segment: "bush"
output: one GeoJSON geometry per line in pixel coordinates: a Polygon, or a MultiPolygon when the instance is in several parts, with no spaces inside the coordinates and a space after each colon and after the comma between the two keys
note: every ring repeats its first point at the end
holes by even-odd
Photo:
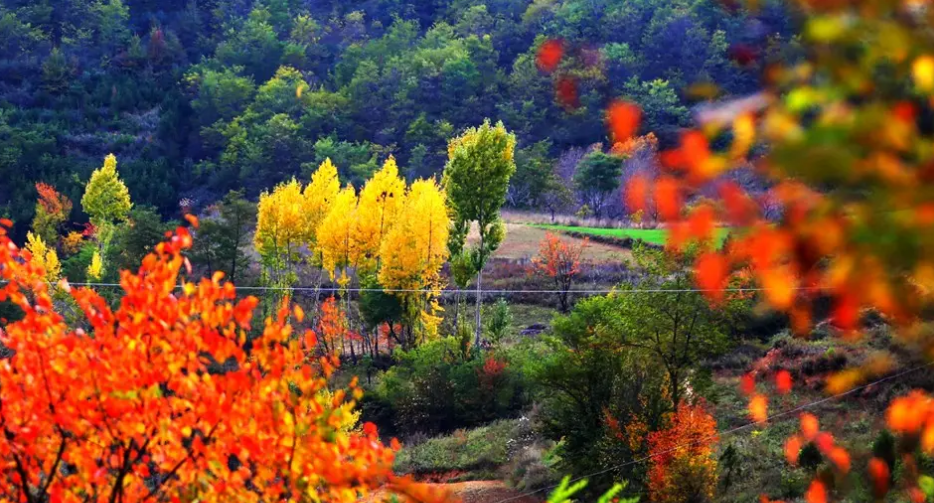
{"type": "Polygon", "coordinates": [[[511,367],[505,356],[491,352],[465,351],[459,340],[449,337],[429,342],[410,351],[399,352],[397,365],[384,373],[375,393],[376,397],[366,403],[367,420],[389,422],[396,432],[407,435],[419,432],[434,434],[482,425],[493,420],[516,416],[526,403],[522,385],[518,375],[511,367]]]}
{"type": "Polygon", "coordinates": [[[398,453],[395,464],[395,470],[400,473],[411,474],[424,474],[457,471],[488,472],[479,474],[484,475],[507,462],[509,440],[515,437],[519,428],[515,420],[501,420],[486,426],[468,430],[457,429],[452,435],[430,439],[416,445],[406,446],[398,453]]]}
{"type": "Polygon", "coordinates": [[[487,332],[490,342],[495,345],[499,343],[503,338],[510,334],[509,333],[513,318],[509,305],[505,298],[500,298],[493,306],[487,324],[487,332]]]}

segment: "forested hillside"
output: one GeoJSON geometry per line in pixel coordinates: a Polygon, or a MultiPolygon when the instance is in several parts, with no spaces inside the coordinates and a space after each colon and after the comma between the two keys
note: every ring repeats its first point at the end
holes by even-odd
{"type": "MultiPolygon", "coordinates": [[[[556,160],[578,163],[583,148],[607,140],[602,112],[611,99],[625,97],[643,107],[643,132],[654,132],[662,144],[670,144],[679,128],[688,126],[696,83],[715,83],[724,93],[738,95],[756,91],[763,67],[778,57],[786,59],[795,51],[792,17],[781,7],[768,3],[754,15],[707,0],[436,0],[427,1],[375,0],[360,2],[281,0],[2,0],[0,14],[0,214],[22,224],[32,221],[37,182],[49,183],[74,201],[105,154],[114,153],[135,204],[156,207],[164,218],[179,218],[179,204],[201,208],[220,199],[230,189],[244,188],[249,199],[291,176],[306,178],[328,156],[339,167],[341,182],[363,183],[391,153],[409,180],[441,172],[449,139],[486,118],[501,120],[518,137],[518,169],[508,201],[516,207],[542,206],[541,196],[556,160]],[[545,39],[562,39],[575,58],[566,58],[560,76],[536,67],[536,51],[545,39]],[[574,95],[560,100],[566,80],[574,79],[574,95]]],[[[24,237],[26,225],[17,225],[13,236],[24,237]]],[[[86,220],[77,204],[71,219],[86,220]]]]}

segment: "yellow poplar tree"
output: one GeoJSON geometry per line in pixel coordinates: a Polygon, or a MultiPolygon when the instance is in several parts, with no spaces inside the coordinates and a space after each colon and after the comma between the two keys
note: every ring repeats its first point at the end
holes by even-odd
{"type": "Polygon", "coordinates": [[[103,166],[93,172],[81,200],[82,208],[90,216],[90,221],[96,228],[97,238],[100,245],[101,251],[106,251],[116,223],[126,221],[132,205],[128,189],[119,176],[117,169],[117,159],[112,153],[105,157],[103,166]]]}
{"type": "Polygon", "coordinates": [[[382,287],[387,290],[412,290],[407,292],[395,292],[401,298],[410,322],[420,321],[425,334],[429,336],[435,334],[440,318],[436,315],[441,309],[436,300],[440,292],[440,271],[449,255],[448,243],[451,221],[444,191],[434,180],[418,180],[409,188],[395,225],[391,228],[382,243],[380,254],[382,260],[378,278],[382,287]],[[420,298],[424,300],[424,304],[419,303],[420,298]]]}
{"type": "Polygon", "coordinates": [[[59,279],[61,271],[61,264],[54,248],[48,246],[41,236],[28,231],[26,249],[32,256],[32,264],[41,267],[44,272],[43,280],[53,282],[59,279]]]}
{"type": "Polygon", "coordinates": [[[381,244],[395,222],[402,207],[405,193],[405,181],[399,177],[397,163],[391,155],[385,162],[381,170],[376,173],[369,179],[360,192],[357,217],[355,224],[356,241],[363,267],[377,267],[381,244]]]}
{"type": "Polygon", "coordinates": [[[263,258],[264,267],[272,272],[276,282],[291,281],[291,265],[294,257],[303,243],[307,242],[308,236],[305,214],[305,200],[300,182],[293,180],[277,185],[271,193],[263,192],[258,205],[257,228],[254,238],[254,246],[263,258]],[[283,278],[283,273],[289,275],[283,278]]]}
{"type": "Polygon", "coordinates": [[[326,216],[330,208],[340,191],[340,184],[336,167],[328,157],[312,175],[310,184],[304,190],[305,212],[307,235],[311,245],[317,242],[318,229],[326,216]]]}
{"type": "Polygon", "coordinates": [[[126,220],[132,205],[128,189],[119,177],[117,170],[117,160],[113,154],[109,154],[105,159],[103,166],[93,172],[81,201],[83,209],[90,217],[91,223],[100,228],[116,222],[121,222],[126,220]]]}
{"type": "Polygon", "coordinates": [[[342,286],[346,286],[350,280],[346,269],[357,264],[359,256],[358,246],[356,242],[354,229],[357,216],[357,196],[354,187],[349,184],[340,191],[334,201],[328,213],[318,228],[317,244],[318,250],[321,254],[323,268],[328,271],[333,281],[338,271],[342,270],[339,281],[342,286]]]}
{"type": "Polygon", "coordinates": [[[92,260],[87,269],[86,273],[89,280],[100,280],[103,274],[103,265],[101,257],[99,251],[95,250],[93,255],[92,260]]]}

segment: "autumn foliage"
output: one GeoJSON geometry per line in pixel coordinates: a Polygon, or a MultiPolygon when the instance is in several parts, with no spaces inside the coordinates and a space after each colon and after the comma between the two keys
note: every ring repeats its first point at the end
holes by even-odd
{"type": "Polygon", "coordinates": [[[286,318],[289,310],[286,302],[276,316],[255,327],[252,317],[258,301],[250,296],[237,301],[234,285],[223,281],[221,273],[194,283],[186,275],[188,264],[182,253],[192,244],[188,229],[180,228],[146,257],[137,273],[122,271],[120,281],[123,292],[115,308],[94,291],[61,285],[84,315],[73,327],[57,311],[41,266],[6,237],[7,220],[0,229],[0,300],[15,304],[23,312],[16,321],[0,321],[0,338],[13,355],[0,362],[0,500],[25,502],[247,501],[353,501],[385,483],[404,493],[434,496],[392,475],[393,450],[381,444],[374,426],[366,423],[360,431],[345,431],[346,414],[361,392],[354,382],[346,389],[332,389],[327,380],[335,368],[329,359],[308,359],[286,318]]]}
{"type": "MultiPolygon", "coordinates": [[[[931,38],[932,12],[926,1],[833,1],[797,0],[803,20],[802,58],[767,64],[760,93],[698,110],[698,129],[683,132],[677,147],[660,154],[665,172],[652,179],[638,175],[629,181],[627,201],[632,211],[641,211],[652,200],[670,233],[669,248],[678,251],[693,243],[700,246],[694,268],[701,287],[716,302],[738,270],[755,278],[764,306],[787,313],[796,332],[806,334],[815,322],[817,299],[830,299],[830,322],[839,333],[852,340],[861,334],[863,315],[869,309],[881,315],[894,329],[900,341],[929,356],[934,345],[927,319],[934,292],[934,198],[934,161],[930,117],[934,104],[934,43],[931,38]],[[757,198],[730,178],[734,171],[749,168],[770,186],[768,197],[780,203],[780,217],[768,216],[760,208],[757,198]],[[731,227],[728,245],[718,250],[713,236],[718,225],[731,227]],[[697,203],[713,194],[715,201],[697,203]]],[[[892,401],[886,416],[889,428],[926,454],[934,448],[930,395],[917,391],[892,401]]],[[[849,453],[828,432],[820,431],[816,416],[802,415],[801,431],[786,443],[786,457],[795,464],[800,447],[812,441],[835,472],[845,475],[852,467],[849,453]]],[[[827,391],[837,395],[891,371],[891,358],[869,358],[864,366],[843,370],[827,379],[827,391]]],[[[915,502],[926,498],[917,477],[917,449],[905,448],[903,458],[904,495],[915,502]]],[[[637,129],[631,122],[639,113],[616,103],[606,111],[610,137],[637,129]]],[[[755,390],[755,381],[743,380],[751,418],[759,423],[769,418],[768,396],[755,390]]],[[[829,502],[839,489],[831,477],[813,481],[804,496],[809,503],[829,502]]],[[[887,477],[895,469],[874,457],[868,467],[877,498],[889,489],[887,477]]],[[[791,392],[790,376],[781,375],[775,386],[782,395],[791,392]]],[[[741,49],[742,61],[754,58],[755,50],[741,49]]],[[[747,6],[754,12],[760,3],[749,1],[747,6]]]]}
{"type": "Polygon", "coordinates": [[[649,494],[651,501],[658,503],[709,501],[714,497],[718,478],[717,462],[713,455],[718,438],[715,419],[705,410],[703,404],[693,405],[682,403],[671,416],[668,428],[649,434],[648,438],[651,460],[651,467],[649,473],[649,494]]]}
{"type": "Polygon", "coordinates": [[[588,239],[574,242],[563,239],[553,233],[547,232],[540,245],[539,254],[532,261],[534,271],[552,280],[558,298],[561,311],[566,313],[570,306],[568,297],[573,281],[581,273],[582,257],[588,245],[588,239]]]}

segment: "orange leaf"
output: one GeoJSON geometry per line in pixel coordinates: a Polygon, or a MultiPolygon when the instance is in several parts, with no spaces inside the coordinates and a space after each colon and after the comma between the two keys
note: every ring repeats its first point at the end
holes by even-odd
{"type": "Polygon", "coordinates": [[[690,234],[693,238],[703,241],[712,237],[714,232],[714,227],[715,213],[711,205],[703,204],[692,211],[688,223],[690,234]]]}
{"type": "Polygon", "coordinates": [[[919,432],[922,426],[924,419],[924,415],[928,407],[929,398],[920,391],[914,391],[906,396],[895,398],[890,404],[886,414],[887,423],[890,429],[898,433],[904,433],[915,434],[919,432]]]}
{"type": "Polygon", "coordinates": [[[921,438],[921,446],[925,453],[930,454],[934,451],[934,424],[928,422],[923,431],[921,438]]]}
{"type": "Polygon", "coordinates": [[[199,226],[199,221],[197,216],[190,214],[185,214],[185,218],[193,228],[197,229],[199,226]]]}
{"type": "Polygon", "coordinates": [[[564,44],[562,40],[552,39],[544,42],[539,48],[536,58],[536,63],[539,69],[543,71],[550,72],[554,71],[562,59],[564,54],[564,44]]]}
{"type": "Polygon", "coordinates": [[[781,370],[776,373],[775,380],[776,388],[780,394],[787,394],[791,391],[793,382],[791,374],[786,370],[781,370]]]}
{"type": "Polygon", "coordinates": [[[827,503],[828,499],[826,488],[823,483],[815,479],[810,485],[805,495],[806,503],[827,503]]]}
{"type": "Polygon", "coordinates": [[[829,450],[828,457],[838,470],[844,474],[849,472],[851,465],[851,461],[849,453],[844,448],[837,446],[829,450]]]}
{"type": "Polygon", "coordinates": [[[684,159],[694,169],[707,159],[710,155],[709,143],[705,135],[699,131],[688,131],[682,135],[681,144],[681,148],[684,159]]]}
{"type": "Polygon", "coordinates": [[[795,435],[787,440],[784,447],[784,451],[786,459],[791,465],[796,466],[798,461],[799,454],[802,447],[802,442],[799,436],[795,435]]]}
{"type": "Polygon", "coordinates": [[[766,396],[759,394],[755,394],[750,400],[748,407],[749,413],[755,422],[765,422],[768,418],[768,401],[766,396]]]}
{"type": "Polygon", "coordinates": [[[794,298],[795,279],[786,268],[772,268],[763,272],[761,276],[762,286],[768,299],[770,304],[776,308],[782,310],[788,309],[791,305],[794,298]]]}
{"type": "Polygon", "coordinates": [[[633,136],[638,130],[641,120],[641,109],[636,105],[626,101],[619,100],[612,103],[608,108],[606,114],[606,118],[613,142],[622,142],[633,136]]]}
{"type": "Polygon", "coordinates": [[[660,215],[663,220],[675,220],[681,212],[682,202],[680,190],[678,183],[674,178],[667,176],[663,176],[657,181],[656,185],[655,198],[660,215]]]}
{"type": "Polygon", "coordinates": [[[812,441],[819,434],[819,420],[815,415],[808,413],[803,413],[800,417],[800,423],[801,431],[806,441],[812,441]]]}
{"type": "Polygon", "coordinates": [[[701,289],[705,290],[707,295],[717,299],[722,298],[727,276],[727,264],[725,258],[719,254],[714,252],[707,252],[699,256],[695,264],[695,273],[697,277],[697,282],[701,289]]]}
{"type": "Polygon", "coordinates": [[[643,211],[645,210],[649,187],[649,182],[643,175],[635,175],[628,181],[626,189],[626,202],[627,206],[631,212],[643,211]]]}
{"type": "Polygon", "coordinates": [[[297,321],[300,323],[304,320],[305,316],[304,309],[303,311],[302,307],[297,304],[295,304],[293,308],[293,313],[297,321]]]}

